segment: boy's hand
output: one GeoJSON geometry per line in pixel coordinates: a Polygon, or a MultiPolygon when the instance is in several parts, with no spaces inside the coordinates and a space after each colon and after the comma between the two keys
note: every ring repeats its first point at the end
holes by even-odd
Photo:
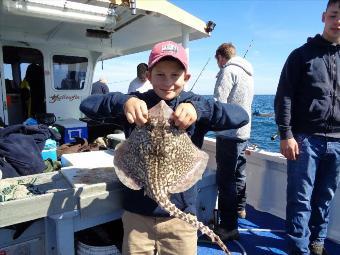
{"type": "Polygon", "coordinates": [[[124,106],[124,112],[127,119],[129,123],[133,124],[134,123],[139,126],[142,126],[147,122],[148,118],[148,111],[146,103],[144,101],[134,97],[131,97],[131,98],[127,100],[124,106]]]}
{"type": "Polygon", "coordinates": [[[174,124],[180,128],[181,129],[186,129],[197,120],[197,115],[196,111],[194,107],[191,103],[180,103],[173,114],[173,118],[174,124]]]}

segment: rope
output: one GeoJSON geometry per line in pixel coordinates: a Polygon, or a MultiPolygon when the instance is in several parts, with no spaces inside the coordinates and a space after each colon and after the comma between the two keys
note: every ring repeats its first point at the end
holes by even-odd
{"type": "MultiPolygon", "coordinates": [[[[285,233],[285,230],[279,230],[281,229],[277,230],[268,229],[252,228],[254,229],[246,228],[238,228],[239,231],[243,231],[256,232],[271,232],[275,233],[273,232],[280,233],[285,233]]],[[[245,255],[247,255],[247,253],[245,249],[242,244],[238,241],[237,240],[233,240],[233,241],[240,249],[242,253],[240,254],[245,255]]]]}
{"type": "Polygon", "coordinates": [[[233,240],[234,243],[238,246],[239,246],[240,249],[242,253],[242,255],[247,255],[246,250],[245,249],[239,241],[235,240],[233,240]]]}

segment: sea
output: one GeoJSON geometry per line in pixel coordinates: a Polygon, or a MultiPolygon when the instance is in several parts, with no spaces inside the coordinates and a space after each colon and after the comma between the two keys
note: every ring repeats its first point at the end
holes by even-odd
{"type": "Polygon", "coordinates": [[[279,137],[277,133],[277,127],[275,123],[274,108],[274,95],[255,95],[253,100],[252,107],[252,120],[251,137],[249,141],[250,144],[257,146],[257,148],[269,151],[275,152],[279,152],[279,137]],[[258,113],[260,114],[253,114],[258,113]]]}
{"type": "MultiPolygon", "coordinates": [[[[249,141],[249,145],[258,149],[274,152],[279,152],[279,137],[277,134],[277,127],[275,123],[274,108],[274,95],[255,95],[253,100],[252,107],[252,121],[251,136],[249,141]]],[[[215,132],[210,132],[206,135],[210,137],[215,137],[215,132]]]]}

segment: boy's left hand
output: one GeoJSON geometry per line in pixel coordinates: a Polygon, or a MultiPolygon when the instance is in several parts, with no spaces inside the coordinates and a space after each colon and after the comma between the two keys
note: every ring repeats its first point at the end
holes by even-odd
{"type": "Polygon", "coordinates": [[[181,129],[186,129],[197,120],[197,113],[194,107],[191,103],[180,103],[173,114],[173,120],[175,125],[177,126],[181,129]]]}

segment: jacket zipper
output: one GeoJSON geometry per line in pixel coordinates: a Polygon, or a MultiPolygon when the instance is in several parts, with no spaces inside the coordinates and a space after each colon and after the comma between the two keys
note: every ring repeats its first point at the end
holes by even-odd
{"type": "Polygon", "coordinates": [[[335,108],[336,100],[337,82],[337,78],[338,80],[337,73],[337,63],[336,58],[337,50],[335,50],[334,54],[331,55],[330,76],[333,84],[333,90],[331,95],[332,97],[332,104],[331,115],[328,122],[327,132],[330,133],[334,132],[333,131],[333,124],[335,117],[335,108]]]}

